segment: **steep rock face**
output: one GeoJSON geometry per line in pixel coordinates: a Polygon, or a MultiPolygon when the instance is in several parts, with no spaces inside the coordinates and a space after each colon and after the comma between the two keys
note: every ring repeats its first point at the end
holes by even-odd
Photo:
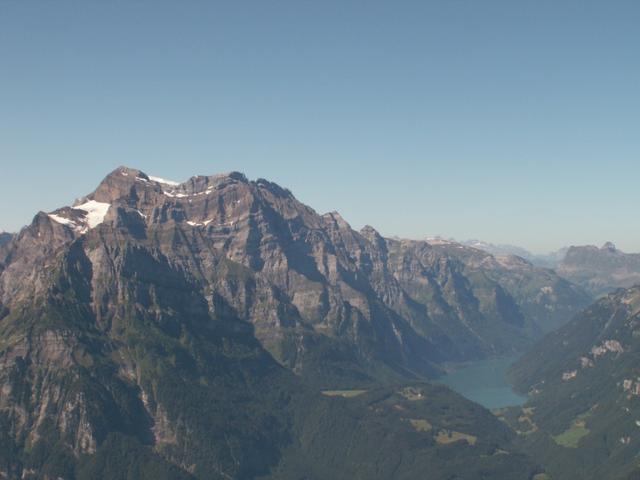
{"type": "Polygon", "coordinates": [[[0,458],[4,472],[13,479],[34,472],[35,478],[75,478],[78,463],[91,471],[93,459],[115,454],[108,446],[121,436],[135,440],[134,447],[161,465],[166,462],[169,478],[178,478],[187,472],[202,478],[240,478],[266,471],[276,461],[275,446],[281,443],[287,421],[273,408],[281,394],[284,400],[296,391],[289,376],[256,342],[248,325],[210,316],[206,301],[185,275],[135,241],[109,239],[104,232],[92,231],[73,242],[52,267],[47,289],[32,302],[10,303],[10,311],[0,324],[1,351],[0,366],[2,442],[18,453],[0,458]],[[170,464],[180,468],[174,476],[170,464]],[[226,432],[222,437],[210,432],[226,432]]]}
{"type": "Polygon", "coordinates": [[[526,260],[535,266],[554,269],[563,260],[569,247],[564,247],[554,251],[544,254],[535,254],[519,246],[504,244],[498,245],[482,241],[482,240],[473,239],[462,242],[462,244],[487,252],[497,257],[504,256],[516,256],[526,260]]]}
{"type": "Polygon", "coordinates": [[[552,270],[534,266],[523,258],[511,255],[503,256],[494,256],[477,249],[463,246],[454,242],[439,242],[433,245],[436,254],[457,262],[481,308],[486,318],[498,318],[510,325],[519,327],[520,334],[530,338],[559,327],[570,320],[574,314],[590,303],[591,297],[579,287],[560,277],[552,270]]]}
{"type": "MultiPolygon", "coordinates": [[[[541,331],[559,325],[587,302],[587,297],[572,285],[515,257],[497,257],[457,244],[430,245],[426,242],[386,240],[370,227],[356,233],[337,212],[321,215],[297,201],[289,191],[265,180],[250,181],[240,173],[194,177],[180,184],[153,179],[139,171],[123,167],[111,172],[92,194],[50,214],[39,213],[32,224],[1,250],[0,302],[6,310],[28,298],[41,295],[46,283],[48,263],[78,238],[105,246],[86,253],[95,272],[93,305],[100,320],[123,293],[104,289],[113,263],[105,251],[120,248],[123,243],[135,240],[154,259],[161,259],[185,274],[205,299],[210,313],[251,323],[260,342],[281,363],[297,373],[330,384],[355,384],[382,377],[432,376],[440,362],[472,359],[519,350],[541,331]]],[[[144,269],[148,261],[129,251],[122,269],[144,269]]]]}
{"type": "Polygon", "coordinates": [[[424,242],[387,240],[388,259],[387,268],[402,290],[403,305],[399,304],[395,307],[411,320],[412,325],[423,335],[436,338],[439,345],[447,346],[449,357],[476,358],[498,353],[508,352],[518,348],[526,335],[522,315],[510,297],[505,297],[499,284],[491,282],[484,286],[482,280],[469,277],[465,272],[465,264],[457,258],[441,251],[437,246],[432,246],[424,242]],[[500,310],[504,307],[511,308],[509,312],[500,310]]]}
{"type": "MultiPolygon", "coordinates": [[[[294,200],[289,192],[264,181],[248,182],[241,174],[196,178],[179,186],[160,183],[133,169],[119,169],[108,177],[93,194],[51,214],[41,214],[2,250],[0,281],[0,472],[7,478],[285,478],[414,478],[427,467],[434,478],[476,478],[481,473],[527,479],[537,470],[518,452],[504,453],[511,434],[487,412],[443,388],[420,385],[408,390],[382,389],[354,402],[324,397],[301,382],[329,385],[344,378],[352,383],[430,373],[433,352],[427,339],[414,331],[409,322],[391,307],[394,301],[380,299],[361,269],[373,266],[380,252],[336,215],[320,216],[294,200]]],[[[391,281],[388,290],[392,299],[401,291],[391,281]]]]}
{"type": "Polygon", "coordinates": [[[569,248],[564,259],[557,267],[557,272],[562,276],[579,285],[596,297],[604,295],[613,291],[618,288],[627,288],[640,283],[640,254],[628,254],[617,249],[614,244],[608,242],[600,248],[593,246],[573,246],[569,248]]]}
{"type": "MultiPolygon", "coordinates": [[[[107,203],[126,203],[142,213],[163,254],[182,265],[185,270],[197,273],[198,279],[209,291],[208,300],[212,309],[229,309],[228,315],[252,321],[259,339],[282,362],[300,372],[306,370],[305,360],[300,354],[311,344],[326,342],[325,338],[334,337],[337,345],[326,345],[341,356],[340,338],[360,339],[359,352],[366,358],[378,352],[400,368],[405,353],[395,341],[384,345],[388,337],[391,319],[377,320],[392,315],[366,290],[367,285],[350,278],[354,269],[352,260],[332,243],[325,219],[295,200],[291,193],[267,181],[249,182],[243,175],[235,173],[211,177],[195,177],[177,187],[168,189],[129,172],[123,181],[114,173],[100,186],[93,197],[107,203]],[[173,236],[170,243],[160,240],[160,234],[173,236]],[[185,255],[176,254],[177,248],[185,248],[185,255]],[[379,317],[372,318],[371,311],[380,312],[379,317]]],[[[416,364],[423,362],[427,359],[416,358],[416,364]]],[[[417,337],[412,341],[422,344],[417,337]]]]}
{"type": "Polygon", "coordinates": [[[603,298],[585,310],[564,327],[543,339],[513,367],[511,375],[518,389],[531,393],[530,401],[523,407],[530,419],[525,430],[535,430],[524,436],[523,443],[545,461],[554,475],[560,478],[631,478],[632,471],[637,475],[637,453],[640,442],[640,366],[637,360],[640,349],[640,287],[634,287],[627,290],[619,290],[603,298]]]}

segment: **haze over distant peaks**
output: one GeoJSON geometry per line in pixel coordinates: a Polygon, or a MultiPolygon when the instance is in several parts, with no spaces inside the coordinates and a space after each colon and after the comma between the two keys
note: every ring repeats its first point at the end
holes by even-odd
{"type": "MultiPolygon", "coordinates": [[[[495,244],[477,239],[471,239],[459,242],[464,245],[478,249],[498,256],[505,255],[515,255],[525,259],[537,266],[543,267],[552,268],[563,258],[567,248],[563,248],[557,251],[546,254],[535,254],[524,248],[519,246],[508,244],[495,244]]],[[[430,237],[438,240],[442,237],[430,237]]],[[[449,239],[448,242],[456,242],[452,239],[449,239]]]]}
{"type": "Polygon", "coordinates": [[[466,245],[483,250],[496,255],[516,255],[529,260],[534,257],[534,254],[522,247],[506,244],[494,244],[475,239],[460,242],[466,245]]]}
{"type": "Polygon", "coordinates": [[[582,286],[592,294],[598,296],[608,293],[620,287],[630,287],[640,282],[640,253],[626,253],[620,250],[611,242],[606,242],[601,248],[592,245],[584,246],[573,246],[569,248],[564,259],[557,265],[557,272],[561,275],[582,286]]]}

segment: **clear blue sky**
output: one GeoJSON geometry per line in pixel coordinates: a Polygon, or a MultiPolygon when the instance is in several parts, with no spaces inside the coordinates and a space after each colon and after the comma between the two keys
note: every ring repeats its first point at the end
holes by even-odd
{"type": "Polygon", "coordinates": [[[0,133],[1,201],[0,229],[16,231],[39,210],[51,210],[93,190],[103,176],[121,163],[178,181],[193,175],[239,170],[251,178],[265,177],[291,189],[298,198],[321,212],[337,209],[356,228],[370,223],[384,234],[418,238],[430,234],[519,244],[538,252],[571,244],[600,243],[610,239],[627,251],[640,251],[640,47],[640,2],[636,0],[438,1],[261,0],[257,1],[75,0],[0,0],[0,133]]]}

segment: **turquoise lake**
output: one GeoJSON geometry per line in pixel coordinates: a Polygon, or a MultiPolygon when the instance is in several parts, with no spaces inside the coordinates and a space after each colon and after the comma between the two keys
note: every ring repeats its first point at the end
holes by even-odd
{"type": "Polygon", "coordinates": [[[484,406],[489,409],[502,408],[502,407],[520,405],[526,401],[526,397],[516,394],[507,383],[506,373],[511,364],[516,361],[518,357],[485,360],[458,366],[436,382],[444,384],[465,397],[484,406]]]}

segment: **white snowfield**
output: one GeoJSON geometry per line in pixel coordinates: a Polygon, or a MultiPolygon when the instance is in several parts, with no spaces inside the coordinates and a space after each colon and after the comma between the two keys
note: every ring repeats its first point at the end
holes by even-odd
{"type": "Polygon", "coordinates": [[[111,205],[107,203],[91,200],[89,201],[71,208],[75,210],[80,210],[86,212],[81,225],[70,219],[54,214],[47,214],[50,218],[58,223],[69,226],[80,233],[84,233],[102,223],[107,212],[111,205]]]}
{"type": "Polygon", "coordinates": [[[87,212],[86,221],[90,230],[92,228],[102,223],[106,214],[108,210],[111,205],[108,203],[99,202],[91,200],[83,204],[71,208],[78,210],[83,210],[87,212]]]}
{"type": "Polygon", "coordinates": [[[159,183],[168,185],[172,186],[176,186],[181,185],[179,184],[181,183],[170,180],[165,179],[158,177],[152,176],[147,177],[152,181],[159,183]]]}
{"type": "Polygon", "coordinates": [[[65,225],[72,226],[70,227],[74,228],[78,226],[72,220],[53,214],[48,214],[49,217],[58,223],[65,225]]]}

